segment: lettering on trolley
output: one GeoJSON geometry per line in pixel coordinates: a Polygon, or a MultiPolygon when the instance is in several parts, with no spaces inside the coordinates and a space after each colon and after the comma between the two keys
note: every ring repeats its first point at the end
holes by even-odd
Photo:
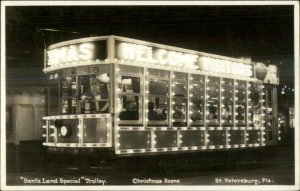
{"type": "Polygon", "coordinates": [[[129,43],[122,42],[118,44],[117,51],[117,57],[122,60],[126,60],[135,61],[145,62],[153,64],[158,64],[166,66],[171,66],[184,68],[191,69],[197,69],[198,67],[196,63],[198,56],[196,55],[179,52],[175,51],[171,51],[164,49],[157,49],[147,46],[129,43]]]}
{"type": "Polygon", "coordinates": [[[251,77],[252,75],[252,66],[241,63],[224,60],[217,59],[203,56],[202,56],[198,58],[198,63],[200,67],[200,70],[211,72],[219,73],[236,75],[241,76],[251,77]]]}
{"type": "Polygon", "coordinates": [[[85,61],[92,60],[94,56],[94,44],[90,43],[83,43],[81,44],[76,44],[54,49],[47,51],[48,60],[47,62],[48,66],[52,66],[60,64],[72,62],[85,61]]]}
{"type": "Polygon", "coordinates": [[[171,51],[169,50],[156,48],[148,46],[130,43],[124,42],[120,42],[117,47],[117,58],[121,60],[133,61],[142,62],[153,64],[158,64],[162,66],[166,66],[187,69],[193,69],[191,70],[199,69],[202,71],[209,72],[220,73],[224,74],[251,77],[253,72],[252,71],[252,66],[249,64],[245,64],[231,61],[227,60],[223,60],[206,56],[184,53],[176,51],[171,51]]]}

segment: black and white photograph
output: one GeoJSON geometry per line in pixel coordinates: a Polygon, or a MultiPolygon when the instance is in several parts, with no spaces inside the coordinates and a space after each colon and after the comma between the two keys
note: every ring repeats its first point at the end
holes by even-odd
{"type": "Polygon", "coordinates": [[[3,1],[1,5],[1,190],[299,190],[299,2],[294,1],[3,1]]]}

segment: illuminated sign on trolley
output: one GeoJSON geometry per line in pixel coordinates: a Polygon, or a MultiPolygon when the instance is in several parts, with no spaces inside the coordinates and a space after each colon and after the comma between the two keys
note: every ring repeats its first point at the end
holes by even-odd
{"type": "Polygon", "coordinates": [[[48,63],[47,61],[48,66],[52,66],[60,64],[72,62],[85,61],[92,60],[94,56],[94,44],[90,43],[84,43],[80,44],[76,44],[50,50],[47,52],[48,58],[48,63]]]}
{"type": "Polygon", "coordinates": [[[166,66],[187,69],[198,69],[202,71],[220,73],[247,77],[251,77],[253,73],[252,70],[252,65],[232,61],[213,58],[206,56],[190,54],[174,51],[147,46],[124,42],[120,42],[117,47],[117,58],[121,60],[142,62],[147,63],[154,64],[158,64],[162,66],[166,66]]]}
{"type": "Polygon", "coordinates": [[[222,60],[208,57],[201,56],[198,60],[198,63],[200,67],[200,70],[204,71],[213,72],[219,73],[236,75],[241,76],[251,77],[252,75],[252,66],[250,65],[245,64],[226,60],[222,60]]]}
{"type": "Polygon", "coordinates": [[[117,50],[117,55],[118,59],[125,60],[130,60],[150,63],[154,64],[158,64],[167,66],[171,66],[192,69],[197,69],[198,67],[199,66],[195,65],[196,62],[198,57],[199,56],[175,51],[171,51],[163,49],[155,49],[151,47],[147,46],[129,43],[122,42],[118,45],[117,50]]]}
{"type": "MultiPolygon", "coordinates": [[[[150,64],[163,67],[190,70],[198,70],[206,72],[227,75],[233,75],[243,77],[252,77],[253,73],[253,68],[252,64],[246,64],[242,61],[231,59],[226,59],[226,57],[216,57],[212,55],[193,52],[183,51],[171,47],[157,46],[151,44],[151,46],[144,45],[120,41],[117,41],[114,47],[116,53],[115,57],[119,60],[128,62],[129,64],[135,62],[135,64],[150,64]]],[[[89,61],[100,60],[104,60],[108,58],[113,58],[113,55],[108,55],[107,50],[106,41],[95,41],[91,42],[76,43],[47,50],[47,67],[53,69],[58,68],[73,67],[73,65],[89,64],[89,61]]]]}

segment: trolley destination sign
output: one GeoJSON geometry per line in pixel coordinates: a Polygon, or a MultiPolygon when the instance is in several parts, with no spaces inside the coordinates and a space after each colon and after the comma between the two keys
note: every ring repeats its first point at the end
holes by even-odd
{"type": "Polygon", "coordinates": [[[179,49],[175,47],[166,46],[158,44],[143,42],[144,43],[134,42],[126,42],[127,38],[117,40],[108,37],[107,40],[90,40],[87,38],[86,42],[79,43],[75,41],[66,42],[64,46],[59,46],[54,48],[50,47],[47,51],[47,62],[45,71],[51,71],[57,69],[72,67],[80,65],[85,65],[98,63],[117,60],[133,62],[131,61],[141,64],[147,64],[156,65],[160,67],[172,68],[188,70],[192,70],[217,73],[227,75],[231,75],[243,77],[253,77],[253,64],[248,62],[246,64],[244,60],[231,58],[227,59],[223,59],[216,55],[203,55],[199,52],[183,49],[179,49]],[[114,50],[115,54],[106,54],[111,45],[114,50]],[[107,45],[99,47],[98,42],[101,41],[107,45]],[[111,39],[115,40],[114,43],[108,43],[111,39]],[[102,54],[102,58],[98,56],[102,54]]]}

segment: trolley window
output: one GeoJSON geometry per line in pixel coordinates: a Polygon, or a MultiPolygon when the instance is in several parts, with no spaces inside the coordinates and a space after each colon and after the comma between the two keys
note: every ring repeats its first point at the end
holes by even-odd
{"type": "Polygon", "coordinates": [[[173,126],[186,126],[187,124],[187,79],[187,75],[186,73],[174,72],[173,85],[172,91],[173,97],[172,101],[173,115],[173,126]]]}
{"type": "Polygon", "coordinates": [[[110,66],[106,65],[102,65],[100,66],[86,66],[75,68],[69,68],[59,71],[59,73],[51,74],[49,75],[48,92],[48,114],[51,115],[65,114],[100,113],[105,113],[109,112],[109,98],[110,86],[109,88],[110,80],[110,66]]]}
{"type": "Polygon", "coordinates": [[[164,70],[150,69],[148,69],[148,73],[149,73],[147,81],[148,81],[148,86],[145,88],[149,90],[149,92],[147,96],[146,94],[148,101],[148,110],[147,114],[148,120],[148,125],[168,125],[169,103],[169,72],[164,70]]]}
{"type": "Polygon", "coordinates": [[[262,126],[263,116],[263,104],[262,99],[263,101],[263,94],[262,96],[263,91],[262,86],[261,84],[257,84],[253,83],[253,93],[252,97],[253,103],[253,111],[252,109],[253,115],[253,125],[256,127],[260,127],[262,126]]]}
{"type": "Polygon", "coordinates": [[[88,75],[80,76],[78,77],[79,83],[79,113],[107,113],[109,110],[109,81],[110,81],[108,72],[106,71],[101,71],[99,74],[95,75],[88,75]]]}
{"type": "Polygon", "coordinates": [[[141,123],[142,119],[141,120],[142,112],[142,105],[143,103],[141,91],[141,84],[142,86],[141,80],[142,68],[129,66],[120,65],[120,70],[121,76],[119,80],[119,87],[121,91],[119,95],[120,112],[119,115],[120,121],[121,119],[120,124],[135,123],[141,123]]]}
{"type": "Polygon", "coordinates": [[[236,125],[246,125],[246,88],[246,83],[245,81],[237,80],[235,83],[235,111],[236,125]]]}
{"type": "Polygon", "coordinates": [[[166,124],[168,119],[168,98],[169,86],[168,81],[164,80],[150,80],[149,85],[149,92],[148,101],[149,99],[148,106],[148,114],[149,124],[153,123],[155,121],[163,121],[166,122],[162,124],[166,124]]]}
{"type": "Polygon", "coordinates": [[[61,104],[62,114],[76,114],[76,110],[77,100],[76,96],[77,86],[76,77],[72,76],[73,77],[62,77],[61,80],[61,100],[61,104]]]}
{"type": "Polygon", "coordinates": [[[214,77],[208,77],[207,80],[206,90],[207,92],[207,113],[206,111],[207,117],[207,124],[210,125],[219,125],[219,84],[220,78],[214,77]]]}
{"type": "Polygon", "coordinates": [[[248,120],[247,118],[248,122],[248,125],[252,127],[253,127],[254,124],[253,123],[254,111],[253,113],[254,109],[254,92],[255,94],[254,88],[254,84],[253,82],[249,82],[248,87],[248,120]]]}
{"type": "Polygon", "coordinates": [[[58,115],[60,114],[59,109],[59,98],[60,100],[59,93],[59,80],[58,73],[54,73],[56,74],[50,74],[48,83],[47,102],[48,106],[47,111],[48,115],[58,115]]]}
{"type": "Polygon", "coordinates": [[[191,125],[194,126],[203,126],[204,124],[203,115],[204,117],[204,92],[205,94],[204,87],[204,76],[198,75],[192,75],[192,81],[191,79],[190,84],[191,92],[190,90],[191,102],[191,118],[192,122],[191,125]]]}
{"type": "Polygon", "coordinates": [[[232,119],[233,113],[233,80],[231,79],[222,79],[221,86],[221,102],[222,100],[221,107],[221,121],[224,127],[225,126],[231,126],[233,123],[232,119]]]}

